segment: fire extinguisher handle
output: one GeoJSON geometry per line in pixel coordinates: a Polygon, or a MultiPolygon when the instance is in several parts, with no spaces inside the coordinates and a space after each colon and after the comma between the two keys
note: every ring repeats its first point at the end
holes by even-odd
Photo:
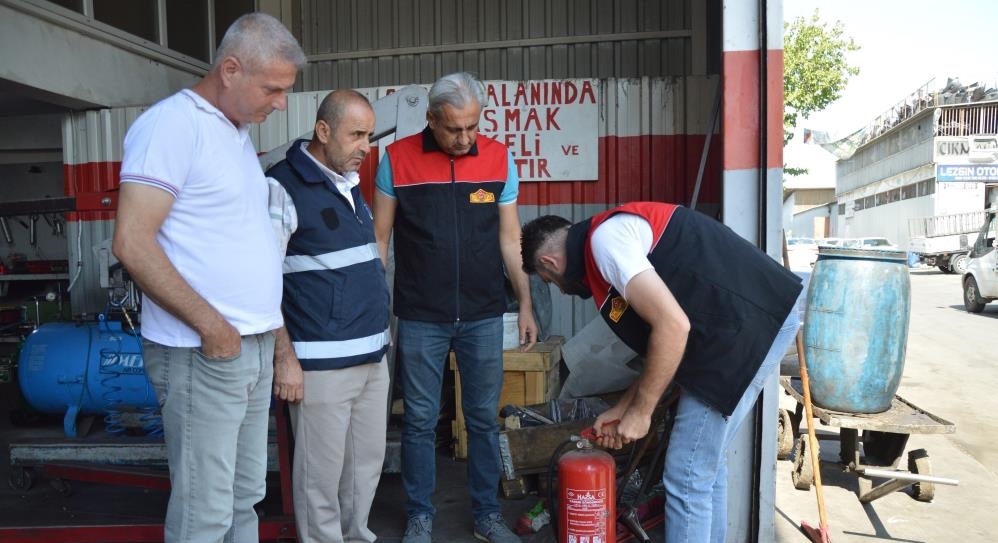
{"type": "MultiPolygon", "coordinates": [[[[580,437],[592,441],[596,440],[599,436],[595,433],[595,429],[592,427],[588,427],[580,432],[580,437]]],[[[621,421],[619,419],[615,419],[604,423],[604,426],[613,425],[617,424],[621,421]]]]}

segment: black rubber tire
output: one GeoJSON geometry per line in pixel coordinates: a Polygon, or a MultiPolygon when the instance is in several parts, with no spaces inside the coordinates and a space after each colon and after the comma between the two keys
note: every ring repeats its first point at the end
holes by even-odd
{"type": "Polygon", "coordinates": [[[968,276],[964,281],[963,295],[965,308],[970,313],[981,313],[986,305],[986,302],[982,300],[978,286],[973,276],[968,276]]]}
{"type": "Polygon", "coordinates": [[[795,432],[791,416],[788,410],[780,408],[777,431],[777,459],[782,460],[789,459],[793,451],[795,432]]]}
{"type": "Polygon", "coordinates": [[[30,490],[34,484],[34,474],[32,469],[19,466],[11,466],[8,478],[8,484],[11,489],[20,492],[30,490]]]}
{"type": "Polygon", "coordinates": [[[938,265],[937,268],[945,274],[950,274],[954,273],[954,271],[952,267],[948,265],[938,265]]]}
{"type": "MultiPolygon", "coordinates": [[[[931,464],[926,449],[916,449],[908,453],[908,468],[911,473],[916,474],[930,476],[932,475],[931,464]]],[[[913,495],[916,500],[924,502],[931,502],[934,497],[934,483],[924,482],[917,482],[912,485],[913,495]]]]}
{"type": "Polygon", "coordinates": [[[794,450],[795,459],[792,474],[792,480],[796,489],[801,490],[809,490],[814,481],[814,468],[810,455],[807,435],[801,435],[798,440],[794,450]]]}

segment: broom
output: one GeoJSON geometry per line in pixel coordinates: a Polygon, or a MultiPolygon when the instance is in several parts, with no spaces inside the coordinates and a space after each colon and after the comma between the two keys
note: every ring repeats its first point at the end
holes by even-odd
{"type": "Polygon", "coordinates": [[[796,340],[806,415],[808,424],[809,451],[813,469],[819,516],[819,527],[816,529],[805,521],[801,522],[801,530],[813,543],[830,543],[830,536],[828,530],[818,454],[817,439],[815,433],[809,382],[805,357],[802,331],[798,330],[796,340]]]}
{"type": "MultiPolygon", "coordinates": [[[[815,483],[819,516],[819,527],[816,528],[801,520],[800,530],[807,536],[809,540],[815,543],[830,543],[830,535],[828,530],[818,454],[818,446],[814,428],[813,413],[807,369],[805,357],[802,331],[798,330],[796,337],[796,342],[803,392],[808,431],[809,444],[808,448],[812,463],[815,483]]],[[[785,234],[784,232],[782,249],[785,268],[789,269],[789,258],[785,234]]]]}

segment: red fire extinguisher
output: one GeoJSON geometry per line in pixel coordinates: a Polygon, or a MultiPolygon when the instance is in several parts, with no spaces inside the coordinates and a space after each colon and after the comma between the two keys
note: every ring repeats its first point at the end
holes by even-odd
{"type": "Polygon", "coordinates": [[[615,501],[616,467],[613,457],[605,451],[594,448],[584,432],[583,438],[575,443],[576,448],[561,456],[558,461],[558,523],[559,543],[615,543],[616,518],[615,501]]]}

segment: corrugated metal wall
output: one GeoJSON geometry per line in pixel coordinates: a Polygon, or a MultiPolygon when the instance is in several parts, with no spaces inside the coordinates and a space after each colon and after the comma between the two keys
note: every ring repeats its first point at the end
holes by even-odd
{"type": "MultiPolygon", "coordinates": [[[[599,81],[598,178],[587,181],[524,182],[520,184],[519,211],[522,222],[547,214],[559,214],[576,222],[620,203],[636,200],[668,201],[689,204],[692,194],[714,94],[718,83],[718,77],[692,76],[669,78],[612,79],[599,81]]],[[[265,152],[311,130],[319,102],[327,91],[292,94],[287,112],[276,112],[253,133],[260,151],[265,152]]],[[[591,301],[570,298],[552,289],[553,317],[550,333],[571,337],[597,315],[591,301]]],[[[721,139],[715,136],[697,209],[716,216],[720,202],[721,139]]],[[[375,162],[381,153],[375,151],[362,171],[362,185],[365,195],[370,195],[375,162]]],[[[358,89],[370,98],[385,96],[389,88],[358,89]]]]}
{"type": "Polygon", "coordinates": [[[302,0],[301,44],[311,60],[303,75],[303,90],[431,83],[444,74],[469,70],[482,79],[503,80],[646,77],[696,74],[716,72],[717,39],[720,29],[717,2],[678,0],[302,0]],[[714,39],[708,39],[708,28],[712,29],[714,39]],[[708,19],[718,19],[708,26],[708,19]]]}
{"type": "MultiPolygon", "coordinates": [[[[619,203],[635,200],[669,201],[688,204],[692,194],[712,100],[719,78],[693,76],[677,78],[612,79],[599,81],[598,179],[583,181],[522,182],[519,199],[521,219],[525,222],[543,214],[558,214],[578,221],[619,203]]],[[[117,189],[124,134],[144,108],[127,108],[70,114],[64,121],[64,163],[67,195],[102,194],[117,189]]],[[[71,294],[74,313],[95,313],[105,308],[106,295],[99,287],[94,246],[111,237],[113,230],[113,211],[94,211],[69,214],[71,276],[80,262],[81,275],[71,294]]],[[[318,105],[326,91],[292,94],[287,112],[276,112],[251,132],[258,151],[265,152],[312,130],[318,105]]],[[[597,314],[589,301],[571,300],[555,290],[552,294],[554,308],[551,332],[570,337],[597,314]]],[[[697,208],[716,216],[720,199],[720,139],[716,137],[697,208]]],[[[374,151],[361,173],[366,195],[371,195],[374,168],[380,153],[374,151]]],[[[385,95],[387,88],[358,89],[372,100],[385,95]]]]}
{"type": "MultiPolygon", "coordinates": [[[[64,188],[66,196],[104,195],[116,202],[114,191],[118,185],[124,135],[129,127],[145,108],[134,107],[88,111],[65,116],[63,123],[64,188]]],[[[67,213],[67,237],[69,244],[69,272],[71,279],[75,277],[70,294],[74,314],[93,314],[104,310],[107,300],[105,291],[99,287],[99,272],[95,247],[101,242],[112,237],[114,225],[114,211],[82,211],[67,213]]],[[[111,203],[107,207],[114,209],[115,205],[111,203]]]]}

